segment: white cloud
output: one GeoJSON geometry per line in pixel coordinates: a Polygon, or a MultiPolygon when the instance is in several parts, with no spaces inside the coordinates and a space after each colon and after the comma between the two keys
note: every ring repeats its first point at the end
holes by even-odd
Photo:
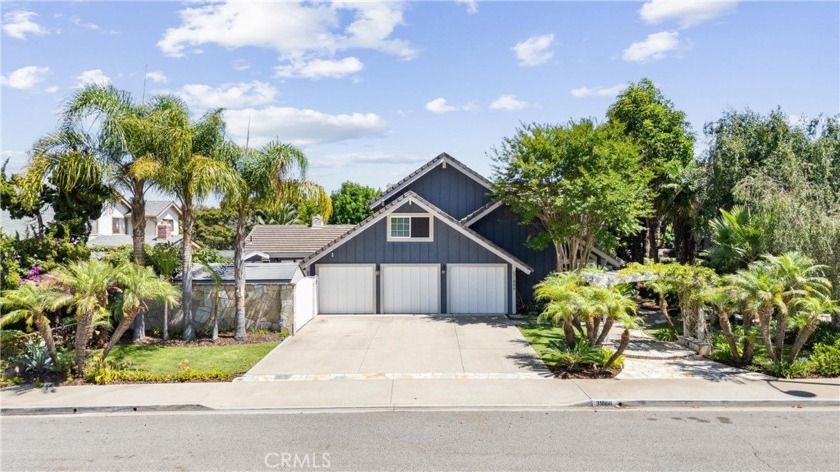
{"type": "Polygon", "coordinates": [[[624,50],[622,58],[626,61],[633,62],[646,62],[663,59],[668,51],[672,51],[680,47],[679,36],[678,32],[673,31],[649,34],[644,41],[636,42],[632,43],[629,47],[624,50]]]}
{"type": "Polygon", "coordinates": [[[49,67],[27,66],[13,71],[7,75],[0,76],[0,85],[7,86],[16,89],[29,89],[43,81],[45,77],[50,71],[49,67]]]}
{"type": "Polygon", "coordinates": [[[49,86],[48,88],[47,86],[44,90],[46,93],[53,94],[58,92],[59,88],[58,86],[49,86]]]}
{"type": "Polygon", "coordinates": [[[358,59],[354,57],[348,57],[341,60],[315,59],[307,62],[301,61],[294,61],[289,65],[277,66],[275,69],[276,75],[280,77],[297,77],[314,79],[327,77],[332,78],[338,78],[361,71],[364,67],[362,62],[358,59]]]}
{"type": "Polygon", "coordinates": [[[622,83],[607,87],[598,86],[590,88],[591,87],[583,87],[571,90],[570,92],[572,96],[579,98],[594,97],[610,97],[615,96],[627,88],[627,84],[622,83]]]}
{"type": "Polygon", "coordinates": [[[477,0],[456,0],[456,3],[462,4],[467,8],[467,13],[471,15],[477,13],[479,8],[477,0]]]}
{"type": "Polygon", "coordinates": [[[76,87],[80,88],[90,84],[107,85],[111,83],[111,79],[100,69],[94,69],[82,72],[76,79],[76,87]]]}
{"type": "Polygon", "coordinates": [[[268,83],[257,81],[252,82],[226,83],[216,87],[204,84],[187,84],[176,92],[190,107],[201,110],[216,108],[235,108],[250,107],[268,104],[274,101],[277,91],[275,87],[268,83]]]}
{"type": "Polygon", "coordinates": [[[244,142],[250,122],[250,143],[254,146],[260,146],[275,138],[301,146],[336,142],[366,137],[383,135],[387,129],[385,122],[381,117],[373,113],[358,113],[333,115],[309,109],[271,106],[259,109],[251,108],[225,111],[225,118],[228,125],[227,130],[240,142],[244,142]]]}
{"type": "Polygon", "coordinates": [[[11,37],[19,39],[26,39],[26,35],[45,35],[50,33],[44,28],[32,20],[39,15],[33,12],[19,10],[7,12],[3,16],[3,23],[2,28],[4,33],[11,37]]]}
{"type": "Polygon", "coordinates": [[[314,2],[310,3],[282,2],[248,2],[226,1],[182,9],[180,26],[168,29],[157,44],[164,53],[171,56],[182,56],[202,45],[213,44],[230,49],[250,46],[273,49],[278,53],[281,67],[287,67],[290,76],[311,77],[323,76],[313,72],[308,75],[296,73],[298,68],[305,68],[307,64],[315,64],[315,69],[330,66],[342,72],[348,69],[361,70],[361,62],[354,58],[355,63],[335,59],[335,54],[352,49],[375,50],[409,60],[417,54],[409,42],[391,37],[396,27],[403,24],[404,2],[314,2]]]}
{"type": "Polygon", "coordinates": [[[463,107],[455,106],[448,104],[446,99],[440,97],[430,101],[425,104],[425,109],[433,113],[440,114],[458,111],[464,108],[463,107]]]}
{"type": "Polygon", "coordinates": [[[502,95],[492,102],[490,106],[491,109],[512,111],[524,109],[529,105],[527,101],[518,100],[515,95],[502,95]]]}
{"type": "Polygon", "coordinates": [[[554,54],[551,50],[554,40],[554,34],[545,34],[547,35],[534,36],[516,44],[513,49],[517,58],[519,59],[520,65],[530,67],[545,63],[552,58],[554,54]]]}
{"type": "Polygon", "coordinates": [[[78,17],[70,17],[70,21],[75,25],[86,29],[95,30],[100,30],[100,26],[94,23],[90,22],[85,22],[78,17]]]}
{"type": "Polygon", "coordinates": [[[737,0],[651,0],[643,5],[639,11],[640,16],[646,23],[657,24],[667,21],[677,21],[684,29],[715,18],[731,12],[737,5],[737,0]]]}
{"type": "Polygon", "coordinates": [[[408,164],[424,162],[428,160],[428,155],[418,155],[396,154],[381,152],[352,152],[348,153],[342,153],[330,154],[318,159],[313,162],[313,167],[322,167],[331,168],[370,164],[408,164]]]}
{"type": "Polygon", "coordinates": [[[145,74],[146,78],[155,83],[166,83],[168,79],[164,73],[160,71],[150,71],[145,74]]]}

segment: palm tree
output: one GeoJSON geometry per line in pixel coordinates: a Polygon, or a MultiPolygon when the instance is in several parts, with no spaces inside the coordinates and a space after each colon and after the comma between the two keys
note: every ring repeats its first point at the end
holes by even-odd
{"type": "Polygon", "coordinates": [[[535,299],[547,302],[544,309],[539,316],[539,320],[546,320],[563,327],[566,344],[570,347],[574,346],[576,342],[576,336],[574,330],[574,319],[588,302],[580,289],[585,283],[584,279],[576,272],[560,272],[551,274],[535,286],[535,299]]]}
{"type": "Polygon", "coordinates": [[[150,267],[141,266],[130,262],[121,264],[114,270],[114,277],[122,294],[122,317],[102,354],[103,361],[123,335],[134,322],[135,318],[148,310],[147,301],[152,300],[164,301],[168,303],[176,303],[178,299],[178,291],[168,282],[158,277],[150,267]]]}
{"type": "Polygon", "coordinates": [[[70,266],[58,268],[55,272],[55,279],[57,284],[68,291],[73,296],[67,300],[67,304],[74,310],[76,319],[76,333],[74,343],[74,350],[77,373],[78,377],[83,377],[85,373],[85,360],[86,348],[91,337],[96,324],[110,315],[107,309],[109,291],[116,283],[116,272],[113,266],[100,260],[78,261],[70,266]]]}
{"type": "Polygon", "coordinates": [[[673,289],[665,277],[660,276],[650,280],[643,282],[644,287],[649,289],[656,293],[660,310],[664,318],[675,336],[679,335],[673,321],[668,312],[668,305],[667,296],[673,289]]]}
{"type": "Polygon", "coordinates": [[[192,246],[196,204],[211,193],[232,192],[239,184],[235,174],[221,157],[223,151],[225,123],[222,118],[222,109],[209,112],[193,124],[189,118],[189,111],[182,101],[173,97],[158,97],[158,101],[166,103],[161,110],[136,125],[146,128],[145,136],[154,136],[157,141],[152,147],[156,150],[139,159],[133,164],[131,173],[139,179],[147,178],[152,180],[162,189],[175,195],[182,209],[182,242],[183,246],[182,265],[182,308],[184,319],[184,340],[193,340],[196,336],[192,312],[192,246]]]}
{"type": "Polygon", "coordinates": [[[4,290],[0,299],[0,307],[3,311],[10,310],[0,317],[0,327],[25,319],[28,325],[34,325],[44,341],[55,366],[58,364],[57,352],[47,313],[58,309],[68,302],[68,295],[57,290],[48,284],[31,281],[26,281],[16,288],[11,290],[4,290]]]}
{"type": "Polygon", "coordinates": [[[255,211],[254,218],[255,223],[261,225],[295,225],[303,223],[297,210],[292,204],[281,203],[279,204],[270,204],[260,208],[255,211]]]}
{"type": "Polygon", "coordinates": [[[793,364],[802,348],[810,337],[816,330],[819,324],[821,315],[831,315],[840,313],[840,304],[829,297],[819,294],[814,294],[798,300],[797,305],[797,317],[796,321],[800,328],[789,353],[788,362],[793,364]]]}
{"type": "MultiPolygon", "coordinates": [[[[148,261],[152,267],[161,278],[163,280],[171,282],[176,273],[181,259],[177,251],[177,247],[168,243],[152,246],[146,254],[148,261]]],[[[169,334],[168,330],[169,324],[169,309],[170,303],[164,299],[164,311],[162,335],[164,341],[169,340],[169,334]]]]}
{"type": "MultiPolygon", "coordinates": [[[[718,310],[718,318],[720,325],[731,351],[732,359],[736,364],[742,364],[742,358],[738,348],[737,340],[733,332],[730,321],[730,317],[733,309],[736,309],[743,304],[739,302],[737,294],[733,287],[724,285],[710,288],[704,291],[701,296],[703,297],[704,301],[718,310]]],[[[745,332],[745,338],[749,336],[745,332]]],[[[747,316],[744,316],[745,321],[747,316]]]]}
{"type": "Polygon", "coordinates": [[[744,268],[749,264],[759,259],[760,254],[765,250],[765,232],[758,220],[752,216],[748,209],[736,207],[730,212],[720,209],[721,215],[709,222],[713,247],[700,254],[707,259],[710,265],[721,272],[728,273],[744,268]]]}
{"type": "Polygon", "coordinates": [[[137,104],[128,92],[119,90],[111,85],[98,85],[92,84],[81,89],[73,95],[61,109],[62,123],[60,132],[41,144],[44,150],[73,149],[73,135],[85,135],[84,130],[95,129],[96,133],[90,146],[105,172],[105,180],[114,189],[114,193],[127,196],[132,216],[132,230],[133,258],[138,264],[145,265],[144,243],[145,237],[145,195],[153,183],[148,176],[139,176],[131,171],[136,160],[152,152],[158,143],[155,136],[147,133],[149,127],[137,126],[138,122],[145,120],[152,114],[161,113],[168,105],[167,101],[154,99],[148,104],[137,104]]]}
{"type": "Polygon", "coordinates": [[[233,209],[237,215],[234,247],[236,326],[235,339],[240,340],[246,339],[244,255],[246,225],[258,209],[267,205],[284,206],[299,202],[315,202],[325,219],[329,218],[332,209],[328,195],[322,187],[305,179],[305,173],[309,163],[304,153],[294,146],[277,141],[273,141],[258,149],[250,149],[247,145],[243,148],[231,143],[225,147],[225,157],[230,168],[237,176],[237,184],[230,188],[223,201],[223,205],[233,209]]]}

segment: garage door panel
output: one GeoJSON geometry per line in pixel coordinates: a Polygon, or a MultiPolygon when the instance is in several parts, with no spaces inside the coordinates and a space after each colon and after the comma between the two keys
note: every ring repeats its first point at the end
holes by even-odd
{"type": "Polygon", "coordinates": [[[326,314],[370,314],[376,312],[375,299],[375,265],[319,265],[315,267],[319,278],[318,284],[319,312],[326,314]]]}
{"type": "Polygon", "coordinates": [[[455,314],[501,314],[507,312],[506,305],[507,286],[506,282],[507,268],[503,265],[456,265],[452,264],[447,267],[448,291],[448,312],[455,314]]]}
{"type": "Polygon", "coordinates": [[[392,314],[406,314],[439,313],[440,290],[440,265],[381,265],[382,299],[383,313],[392,314]]]}

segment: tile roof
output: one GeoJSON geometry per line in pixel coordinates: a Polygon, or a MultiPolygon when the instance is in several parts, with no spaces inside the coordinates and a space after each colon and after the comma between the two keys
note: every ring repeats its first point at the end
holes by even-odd
{"type": "Polygon", "coordinates": [[[316,251],[325,245],[353,228],[353,225],[326,225],[318,227],[313,227],[301,225],[256,225],[246,239],[245,252],[263,252],[272,255],[279,253],[302,257],[306,256],[316,251]]]}
{"type": "MultiPolygon", "coordinates": [[[[281,263],[245,263],[244,266],[246,283],[266,283],[270,282],[279,283],[288,283],[294,280],[300,271],[299,264],[292,262],[285,262],[281,263]]],[[[210,264],[214,271],[221,276],[222,282],[233,282],[235,269],[233,264],[210,264]]],[[[193,281],[198,284],[210,284],[214,283],[210,273],[206,266],[196,266],[193,271],[193,281]]]]}
{"type": "Polygon", "coordinates": [[[423,174],[435,167],[444,160],[458,167],[465,173],[471,176],[488,188],[490,188],[491,183],[488,179],[445,152],[440,154],[398,182],[388,187],[370,203],[371,206],[381,203],[397,190],[420,174],[423,174]]]}
{"type": "Polygon", "coordinates": [[[531,272],[533,269],[522,261],[484,237],[464,225],[459,221],[441,210],[412,191],[407,191],[392,202],[385,206],[363,221],[310,255],[304,258],[302,262],[304,265],[313,259],[341,242],[341,241],[351,237],[360,231],[368,224],[377,219],[383,214],[388,212],[392,209],[402,205],[405,200],[410,199],[428,207],[440,218],[449,221],[472,237],[481,241],[488,245],[508,259],[523,267],[529,269],[525,272],[531,272]]]}

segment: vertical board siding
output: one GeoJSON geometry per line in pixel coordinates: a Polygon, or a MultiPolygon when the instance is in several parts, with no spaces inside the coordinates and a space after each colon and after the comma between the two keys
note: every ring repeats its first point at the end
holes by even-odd
{"type": "Polygon", "coordinates": [[[489,190],[454,166],[450,165],[444,169],[439,163],[436,167],[404,188],[401,192],[392,196],[383,203],[387,204],[396,199],[406,191],[411,190],[432,204],[451,216],[459,220],[491,201],[489,190]]]}
{"type": "Polygon", "coordinates": [[[472,229],[526,263],[534,269],[531,274],[517,273],[517,293],[518,303],[533,303],[533,286],[542,280],[556,268],[556,252],[551,244],[542,250],[536,250],[529,247],[526,243],[529,235],[536,234],[538,230],[532,226],[528,226],[519,224],[519,217],[507,207],[503,205],[472,225],[472,229]]]}

